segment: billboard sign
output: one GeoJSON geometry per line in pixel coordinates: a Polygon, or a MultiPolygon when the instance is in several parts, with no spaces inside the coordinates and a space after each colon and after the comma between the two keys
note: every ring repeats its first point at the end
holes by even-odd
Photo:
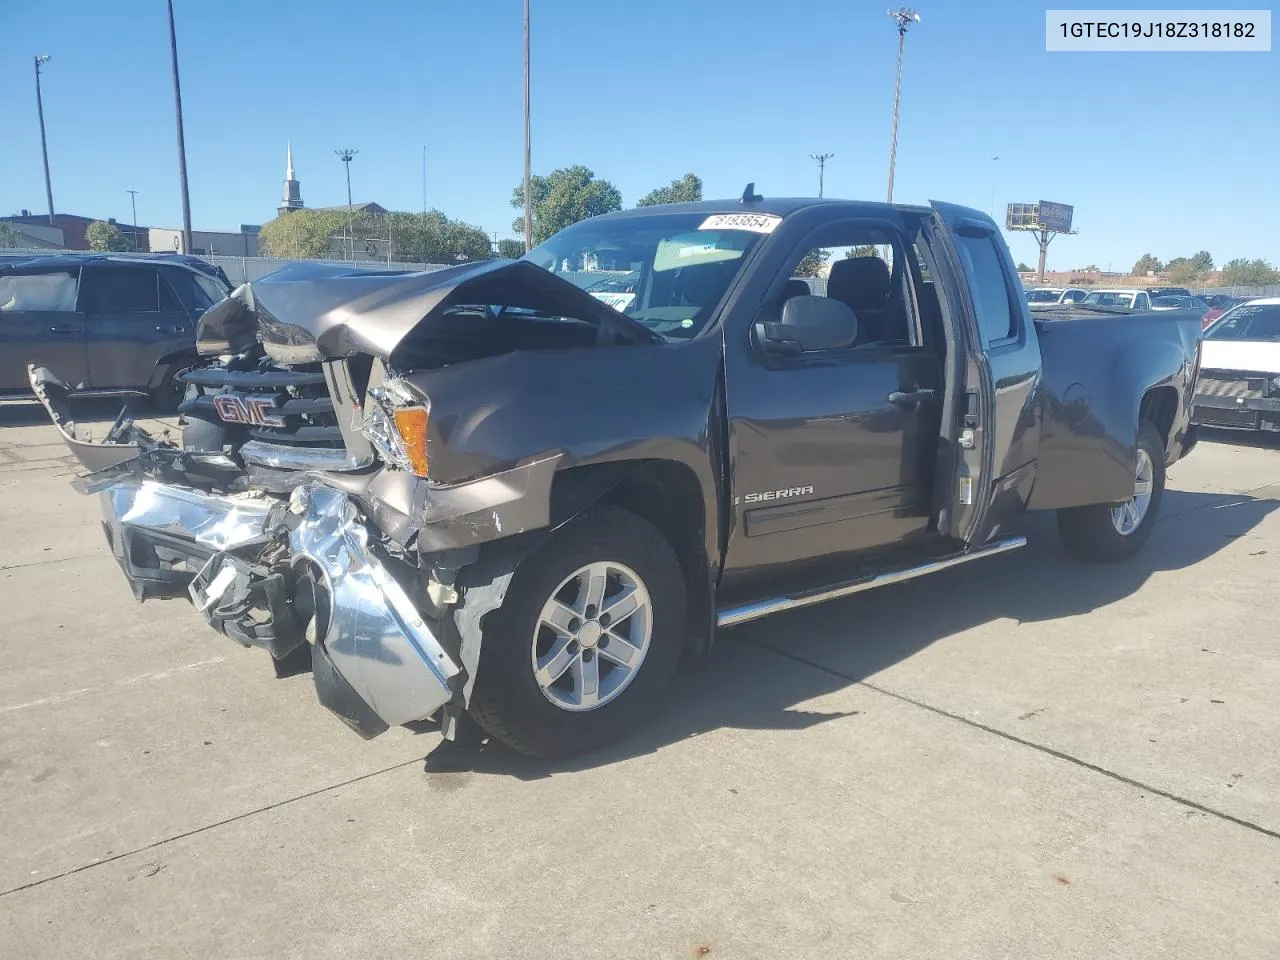
{"type": "Polygon", "coordinates": [[[1073,215],[1073,206],[1054,202],[1043,201],[1033,204],[1012,203],[1007,205],[1006,220],[1006,228],[1012,230],[1044,230],[1063,233],[1070,232],[1073,215]]]}
{"type": "Polygon", "coordinates": [[[1073,206],[1053,202],[1041,201],[1039,205],[1039,220],[1041,228],[1051,231],[1065,233],[1071,230],[1073,211],[1073,206]]]}

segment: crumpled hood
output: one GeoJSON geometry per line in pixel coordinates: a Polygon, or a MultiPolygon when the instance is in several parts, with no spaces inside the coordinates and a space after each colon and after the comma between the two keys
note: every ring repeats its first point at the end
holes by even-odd
{"type": "Polygon", "coordinates": [[[425,272],[379,272],[315,263],[293,263],[259,280],[241,285],[225,300],[211,307],[201,318],[197,330],[197,349],[206,355],[244,350],[257,338],[272,357],[283,363],[300,363],[365,354],[389,361],[400,343],[420,325],[458,305],[500,305],[518,307],[599,324],[634,342],[653,342],[660,337],[579,288],[528,261],[491,260],[425,272]]]}

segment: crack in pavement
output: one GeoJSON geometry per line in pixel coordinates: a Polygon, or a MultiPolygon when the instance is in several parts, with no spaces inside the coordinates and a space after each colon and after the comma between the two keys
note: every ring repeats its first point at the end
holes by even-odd
{"type": "Polygon", "coordinates": [[[210,823],[116,854],[65,870],[57,874],[0,891],[1,898],[40,886],[72,875],[144,852],[267,812],[309,798],[422,762],[422,757],[417,757],[336,783],[317,788],[308,792],[256,808],[210,823]]]}
{"type": "Polygon", "coordinates": [[[7,565],[0,565],[0,572],[16,570],[37,566],[92,559],[102,556],[101,550],[89,554],[60,557],[36,560],[7,565]]]}
{"type": "Polygon", "coordinates": [[[744,633],[740,638],[762,649],[894,699],[928,711],[972,728],[1080,767],[1126,785],[1140,789],[1202,813],[1245,828],[1280,841],[1280,830],[1275,830],[1213,808],[1067,753],[1008,732],[842,672],[795,653],[780,649],[744,633]]]}

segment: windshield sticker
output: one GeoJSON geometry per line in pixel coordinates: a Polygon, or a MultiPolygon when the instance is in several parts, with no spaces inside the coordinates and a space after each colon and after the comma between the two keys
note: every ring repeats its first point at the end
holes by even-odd
{"type": "Polygon", "coordinates": [[[620,312],[624,311],[635,299],[636,295],[634,292],[628,293],[600,292],[591,292],[592,296],[614,309],[620,312]]]}
{"type": "Polygon", "coordinates": [[[700,226],[698,230],[739,230],[763,234],[770,234],[782,220],[781,216],[760,214],[721,214],[709,216],[700,226]]]}

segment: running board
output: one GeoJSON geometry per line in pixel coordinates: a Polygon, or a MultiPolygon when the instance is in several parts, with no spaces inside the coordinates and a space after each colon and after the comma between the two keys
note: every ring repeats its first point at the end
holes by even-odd
{"type": "Polygon", "coordinates": [[[717,611],[716,627],[729,627],[785,611],[808,606],[920,577],[975,560],[1011,551],[1026,546],[1026,538],[1022,536],[1004,538],[966,553],[955,554],[915,566],[887,572],[841,585],[813,592],[773,598],[717,611]]]}

